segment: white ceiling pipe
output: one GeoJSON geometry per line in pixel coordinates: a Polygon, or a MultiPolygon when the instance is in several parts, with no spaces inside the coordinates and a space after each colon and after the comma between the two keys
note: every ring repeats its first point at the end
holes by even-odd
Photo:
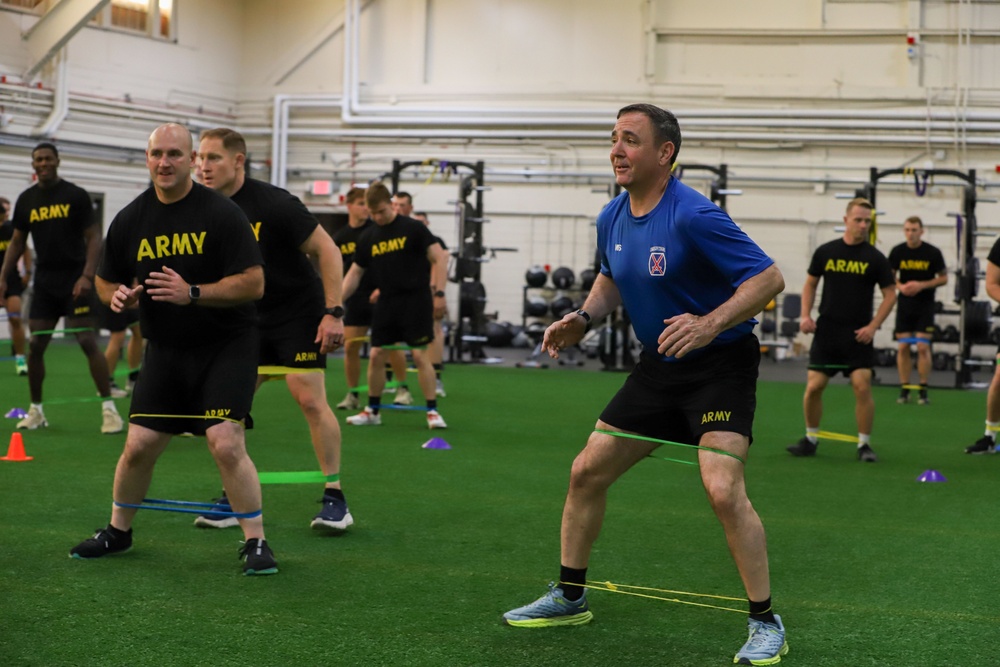
{"type": "MultiPolygon", "coordinates": [[[[389,140],[396,138],[471,140],[480,139],[547,139],[607,141],[607,131],[522,129],[395,129],[391,131],[376,128],[340,129],[288,129],[288,136],[326,139],[331,138],[381,138],[389,140]]],[[[842,133],[830,134],[816,134],[781,132],[727,132],[687,130],[683,135],[685,140],[712,143],[739,141],[776,143],[859,144],[926,145],[950,145],[955,142],[952,136],[899,135],[871,134],[847,135],[842,133]]],[[[991,136],[977,137],[968,137],[969,146],[1000,146],[1000,137],[991,136]]]]}

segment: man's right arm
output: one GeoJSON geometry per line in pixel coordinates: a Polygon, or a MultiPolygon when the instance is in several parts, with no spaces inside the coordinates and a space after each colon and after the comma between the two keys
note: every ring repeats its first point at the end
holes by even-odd
{"type": "Polygon", "coordinates": [[[347,273],[344,277],[342,287],[342,297],[345,302],[355,293],[360,283],[364,270],[355,261],[351,266],[347,273]]]}
{"type": "Polygon", "coordinates": [[[801,297],[800,320],[800,331],[804,333],[814,333],[816,329],[815,321],[812,319],[811,314],[819,281],[819,277],[808,274],[803,288],[801,297]]]}
{"type": "MultiPolygon", "coordinates": [[[[557,359],[559,350],[578,344],[588,329],[588,320],[574,310],[549,326],[544,333],[541,349],[549,354],[552,358],[557,359]]],[[[590,323],[602,320],[621,304],[621,296],[617,286],[611,278],[599,272],[582,309],[590,316],[590,323]]]]}

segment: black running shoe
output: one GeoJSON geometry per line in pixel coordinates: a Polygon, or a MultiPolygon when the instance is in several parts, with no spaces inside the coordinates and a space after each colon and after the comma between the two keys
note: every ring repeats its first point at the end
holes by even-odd
{"type": "Polygon", "coordinates": [[[867,444],[860,446],[857,450],[857,457],[859,461],[868,462],[877,462],[878,458],[872,448],[867,444]]]}
{"type": "Polygon", "coordinates": [[[991,454],[995,453],[995,441],[988,436],[984,435],[972,445],[965,448],[965,453],[977,455],[984,454],[991,454]]]}
{"type": "Polygon", "coordinates": [[[803,437],[796,443],[786,448],[788,452],[794,456],[801,457],[814,456],[819,445],[809,441],[808,437],[803,437]]]}
{"type": "Polygon", "coordinates": [[[78,559],[92,559],[115,553],[122,553],[132,548],[132,528],[126,533],[117,530],[117,536],[111,531],[109,527],[98,529],[94,536],[80,543],[70,551],[70,557],[78,559]]]}
{"type": "Polygon", "coordinates": [[[328,496],[324,496],[322,500],[323,504],[323,508],[313,519],[310,526],[315,529],[326,529],[334,531],[344,531],[354,523],[346,502],[344,499],[328,496]]]}
{"type": "Polygon", "coordinates": [[[278,572],[277,563],[271,550],[264,539],[251,538],[246,541],[239,553],[239,557],[243,562],[243,574],[249,576],[274,574],[278,572]]]}

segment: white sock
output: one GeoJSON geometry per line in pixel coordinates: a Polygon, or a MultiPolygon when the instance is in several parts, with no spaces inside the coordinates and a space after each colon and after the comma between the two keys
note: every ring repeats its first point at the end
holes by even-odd
{"type": "Polygon", "coordinates": [[[1000,422],[996,422],[986,421],[986,428],[985,435],[991,439],[995,441],[996,437],[997,429],[1000,429],[1000,422]]]}
{"type": "Polygon", "coordinates": [[[808,441],[812,444],[818,444],[819,439],[818,434],[820,429],[817,427],[813,428],[807,427],[806,430],[806,437],[808,441]]]}
{"type": "Polygon", "coordinates": [[[44,417],[43,407],[41,403],[31,403],[29,408],[33,408],[36,409],[41,416],[44,417]]]}
{"type": "Polygon", "coordinates": [[[102,409],[109,409],[116,413],[117,413],[117,410],[113,400],[110,399],[102,401],[102,409]]]}
{"type": "Polygon", "coordinates": [[[858,433],[858,448],[868,445],[870,446],[870,434],[864,434],[858,433]]]}

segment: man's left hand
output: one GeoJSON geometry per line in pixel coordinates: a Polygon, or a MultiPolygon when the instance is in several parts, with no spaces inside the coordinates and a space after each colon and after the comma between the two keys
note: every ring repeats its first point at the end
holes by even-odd
{"type": "Polygon", "coordinates": [[[657,349],[660,354],[681,358],[691,351],[707,346],[718,334],[705,318],[686,313],[663,320],[666,327],[658,338],[659,345],[657,349]]]}
{"type": "Polygon", "coordinates": [[[335,318],[330,315],[324,315],[320,322],[314,343],[320,343],[320,354],[326,354],[335,350],[344,345],[344,326],[342,318],[335,318]]]}
{"type": "Polygon", "coordinates": [[[163,265],[162,272],[153,271],[145,281],[146,291],[154,301],[172,303],[178,305],[186,305],[191,303],[189,292],[190,285],[175,271],[169,267],[163,265]]]}

